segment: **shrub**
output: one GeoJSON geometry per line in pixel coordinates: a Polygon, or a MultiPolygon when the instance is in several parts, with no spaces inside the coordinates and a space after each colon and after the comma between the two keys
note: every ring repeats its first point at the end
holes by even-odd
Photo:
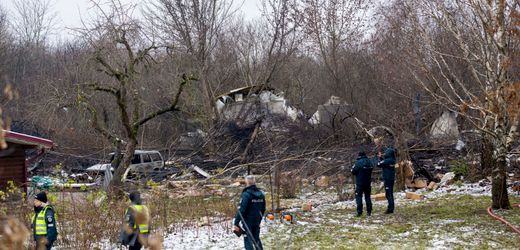
{"type": "Polygon", "coordinates": [[[455,160],[451,161],[450,165],[451,167],[451,171],[458,177],[463,176],[467,176],[468,172],[468,166],[465,160],[461,159],[457,159],[459,160],[455,160]]]}

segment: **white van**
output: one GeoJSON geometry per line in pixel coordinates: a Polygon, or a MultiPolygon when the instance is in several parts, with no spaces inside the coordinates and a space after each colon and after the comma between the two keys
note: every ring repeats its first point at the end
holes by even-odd
{"type": "MultiPolygon", "coordinates": [[[[142,150],[135,150],[133,158],[129,167],[124,174],[122,179],[126,179],[127,175],[130,173],[142,173],[144,174],[156,170],[164,168],[164,160],[162,156],[159,151],[152,150],[148,151],[142,150]]],[[[96,164],[86,169],[87,172],[102,173],[109,167],[113,173],[114,170],[109,162],[102,164],[96,164]]],[[[114,158],[115,154],[111,152],[110,163],[114,158]]]]}

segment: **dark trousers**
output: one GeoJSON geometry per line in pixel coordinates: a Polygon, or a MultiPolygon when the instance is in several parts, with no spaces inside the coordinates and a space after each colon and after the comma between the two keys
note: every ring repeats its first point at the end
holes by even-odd
{"type": "Polygon", "coordinates": [[[245,228],[243,229],[247,232],[244,238],[245,249],[248,250],[261,250],[263,249],[262,244],[259,237],[260,233],[260,227],[259,225],[257,226],[248,226],[250,232],[245,228]]]}
{"type": "Polygon", "coordinates": [[[140,242],[138,238],[134,243],[133,245],[129,246],[129,250],[139,250],[143,247],[142,246],[140,242]]]}
{"type": "Polygon", "coordinates": [[[47,250],[51,250],[52,246],[54,242],[55,241],[49,241],[46,239],[42,239],[46,237],[44,236],[37,236],[36,241],[35,239],[36,244],[35,245],[37,250],[42,249],[42,244],[45,244],[45,249],[47,250]]]}
{"type": "Polygon", "coordinates": [[[394,200],[393,191],[394,183],[394,179],[384,179],[385,195],[386,198],[388,202],[388,205],[387,212],[393,213],[394,209],[394,200]]]}
{"type": "Polygon", "coordinates": [[[357,212],[358,214],[362,214],[363,210],[363,201],[362,203],[363,196],[365,197],[365,201],[367,208],[367,214],[371,214],[372,210],[372,204],[370,196],[371,194],[371,187],[370,185],[366,185],[360,186],[362,185],[356,185],[356,192],[355,196],[357,205],[357,212]]]}

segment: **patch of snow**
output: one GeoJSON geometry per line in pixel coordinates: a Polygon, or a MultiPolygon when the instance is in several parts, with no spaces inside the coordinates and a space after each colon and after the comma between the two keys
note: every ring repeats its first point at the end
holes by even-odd
{"type": "Polygon", "coordinates": [[[461,220],[445,219],[443,220],[437,220],[433,222],[430,222],[431,224],[440,225],[452,224],[453,223],[464,222],[461,220]]]}
{"type": "Polygon", "coordinates": [[[231,232],[232,221],[221,222],[210,226],[192,228],[173,233],[165,236],[163,244],[164,249],[184,249],[188,250],[207,249],[243,249],[243,237],[238,237],[231,232]]]}

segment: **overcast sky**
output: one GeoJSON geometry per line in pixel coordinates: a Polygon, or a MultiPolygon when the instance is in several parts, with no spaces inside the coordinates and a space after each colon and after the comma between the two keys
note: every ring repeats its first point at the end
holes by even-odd
{"type": "MultiPolygon", "coordinates": [[[[81,27],[81,18],[85,19],[89,17],[89,8],[91,5],[88,0],[51,0],[53,3],[53,10],[57,15],[55,35],[59,38],[65,38],[69,37],[71,31],[66,28],[81,27]]],[[[261,14],[259,9],[261,4],[261,0],[234,0],[236,7],[242,5],[240,9],[245,17],[250,20],[261,16],[261,14]]],[[[14,7],[13,6],[13,0],[0,0],[0,6],[7,10],[8,15],[12,16],[14,7]]],[[[120,0],[124,3],[139,3],[144,2],[143,0],[120,0]]]]}

